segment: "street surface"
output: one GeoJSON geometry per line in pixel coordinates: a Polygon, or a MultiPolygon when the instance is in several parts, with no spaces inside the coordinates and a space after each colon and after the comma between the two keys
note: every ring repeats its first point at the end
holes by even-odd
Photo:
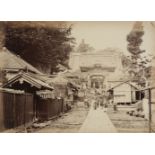
{"type": "Polygon", "coordinates": [[[88,109],[84,107],[82,102],[80,103],[79,103],[77,107],[75,107],[70,111],[66,113],[61,117],[58,118],[54,120],[51,120],[51,122],[49,126],[43,128],[37,129],[32,130],[32,132],[43,133],[77,133],[79,130],[81,126],[85,120],[87,116],[88,112],[88,109]]]}
{"type": "MultiPolygon", "coordinates": [[[[114,112],[112,107],[110,105],[108,108],[106,113],[104,108],[99,107],[95,110],[93,106],[91,105],[89,109],[85,107],[83,102],[79,102],[77,106],[67,113],[66,112],[63,116],[49,122],[51,124],[45,127],[36,129],[32,129],[31,132],[44,133],[114,133],[118,132],[123,133],[134,133],[149,132],[149,130],[148,121],[143,118],[128,115],[126,112],[135,108],[131,106],[118,107],[118,111],[114,112]]],[[[155,130],[154,126],[154,122],[153,122],[152,126],[155,130]]]]}
{"type": "Polygon", "coordinates": [[[84,106],[83,102],[79,102],[78,105],[69,112],[65,114],[61,117],[55,120],[51,120],[51,122],[49,126],[42,128],[38,129],[34,129],[30,132],[45,133],[86,133],[91,133],[89,132],[96,133],[102,133],[117,132],[114,126],[111,122],[106,113],[105,111],[104,113],[104,109],[100,108],[100,107],[95,110],[92,105],[89,109],[84,106]]]}
{"type": "Polygon", "coordinates": [[[105,111],[104,113],[104,109],[100,108],[100,107],[95,110],[92,106],[92,108],[90,110],[88,115],[80,130],[78,131],[81,133],[108,133],[117,132],[116,129],[107,115],[105,111]]]}

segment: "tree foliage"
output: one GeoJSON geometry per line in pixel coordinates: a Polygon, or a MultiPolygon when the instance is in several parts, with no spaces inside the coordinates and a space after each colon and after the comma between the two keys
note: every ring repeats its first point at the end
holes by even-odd
{"type": "Polygon", "coordinates": [[[123,68],[129,68],[130,64],[131,66],[131,61],[129,57],[130,56],[127,56],[123,54],[121,58],[122,62],[122,63],[123,68]]]}
{"type": "Polygon", "coordinates": [[[74,38],[70,38],[72,28],[64,23],[54,22],[55,23],[49,22],[9,22],[7,23],[6,24],[6,46],[9,50],[13,51],[17,54],[19,55],[31,64],[44,72],[50,73],[57,72],[59,71],[57,66],[60,64],[63,65],[68,66],[67,61],[69,57],[69,53],[71,52],[74,38]]]}
{"type": "Polygon", "coordinates": [[[130,66],[130,74],[134,76],[136,76],[137,73],[139,68],[137,67],[139,67],[138,64],[138,59],[142,58],[141,57],[141,53],[145,52],[145,51],[140,49],[140,44],[141,46],[142,40],[141,38],[144,34],[144,30],[143,32],[142,24],[140,23],[135,23],[135,24],[132,30],[127,36],[128,45],[127,48],[131,55],[131,62],[132,62],[130,66]]]}
{"type": "Polygon", "coordinates": [[[127,39],[128,43],[127,48],[130,54],[131,54],[130,58],[129,58],[131,62],[129,66],[129,74],[130,74],[132,79],[138,79],[140,83],[145,83],[147,78],[149,78],[149,67],[148,65],[150,62],[149,58],[145,57],[147,56],[143,56],[143,53],[145,53],[145,50],[141,50],[140,45],[141,47],[142,41],[143,43],[142,37],[144,34],[144,32],[142,22],[136,22],[131,32],[127,35],[127,39]]]}

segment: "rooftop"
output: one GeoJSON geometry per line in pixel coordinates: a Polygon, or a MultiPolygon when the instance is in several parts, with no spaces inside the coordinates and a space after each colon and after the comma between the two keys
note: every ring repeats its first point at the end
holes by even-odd
{"type": "Polygon", "coordinates": [[[53,90],[54,88],[48,84],[41,80],[35,76],[34,76],[31,74],[22,72],[20,73],[19,73],[14,77],[8,81],[8,82],[3,85],[4,88],[8,87],[13,84],[17,82],[20,82],[22,85],[23,81],[24,81],[30,84],[35,87],[39,88],[40,89],[46,89],[53,90]]]}
{"type": "Polygon", "coordinates": [[[20,70],[27,70],[34,73],[41,74],[43,74],[40,71],[24,60],[19,56],[14,54],[14,53],[8,50],[7,48],[3,47],[3,48],[0,52],[0,68],[4,69],[5,70],[19,71],[20,70]]]}

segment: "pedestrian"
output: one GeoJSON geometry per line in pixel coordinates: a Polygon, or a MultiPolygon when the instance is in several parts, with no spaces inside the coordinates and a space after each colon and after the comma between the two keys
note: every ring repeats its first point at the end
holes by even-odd
{"type": "Polygon", "coordinates": [[[118,111],[117,107],[117,103],[112,101],[113,107],[114,112],[117,112],[118,111]]]}
{"type": "Polygon", "coordinates": [[[89,102],[90,101],[86,98],[85,97],[84,104],[86,108],[89,108],[90,107],[89,102]]]}
{"type": "Polygon", "coordinates": [[[90,104],[88,100],[87,105],[88,110],[90,108],[90,104]]]}
{"type": "Polygon", "coordinates": [[[94,110],[96,110],[96,102],[95,100],[93,104],[94,110]]]}
{"type": "Polygon", "coordinates": [[[96,98],[95,96],[94,105],[94,109],[96,110],[98,106],[97,96],[96,98]]]}
{"type": "Polygon", "coordinates": [[[107,112],[108,106],[107,102],[106,104],[105,102],[104,108],[104,112],[107,112]]]}
{"type": "Polygon", "coordinates": [[[101,95],[100,100],[100,106],[102,110],[104,106],[104,99],[101,95]]]}
{"type": "Polygon", "coordinates": [[[96,98],[96,104],[97,108],[98,108],[100,104],[100,99],[98,95],[96,98]]]}

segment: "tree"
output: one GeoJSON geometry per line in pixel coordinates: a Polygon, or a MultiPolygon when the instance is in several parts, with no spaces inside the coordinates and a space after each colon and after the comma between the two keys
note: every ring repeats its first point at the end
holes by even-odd
{"type": "Polygon", "coordinates": [[[70,37],[71,33],[72,27],[64,22],[7,22],[6,25],[6,43],[5,41],[6,46],[9,50],[13,51],[34,66],[40,70],[47,73],[51,73],[58,72],[59,70],[58,66],[59,64],[67,66],[67,61],[69,57],[69,53],[71,52],[73,47],[74,40],[75,39],[70,37]]]}
{"type": "Polygon", "coordinates": [[[121,61],[122,59],[122,64],[123,68],[128,69],[126,68],[130,68],[128,67],[132,64],[131,63],[130,57],[123,54],[122,53],[121,61]]]}
{"type": "Polygon", "coordinates": [[[138,64],[138,59],[142,58],[141,57],[141,53],[145,52],[145,51],[140,49],[140,46],[142,42],[142,39],[141,38],[144,34],[142,23],[143,22],[136,22],[134,25],[133,29],[132,30],[127,36],[127,41],[129,42],[127,48],[131,55],[130,60],[131,58],[131,61],[129,73],[132,77],[133,78],[135,78],[138,72],[139,67],[138,64]]]}
{"type": "Polygon", "coordinates": [[[0,22],[0,50],[4,47],[5,37],[5,22],[0,22]]]}
{"type": "Polygon", "coordinates": [[[90,45],[85,43],[84,39],[82,39],[82,41],[79,45],[77,49],[77,52],[83,53],[88,52],[90,52],[94,50],[94,48],[90,46],[90,45]]]}
{"type": "Polygon", "coordinates": [[[134,25],[132,30],[127,36],[128,45],[127,48],[131,55],[130,58],[131,63],[130,64],[129,69],[129,73],[131,76],[132,80],[135,79],[137,79],[139,84],[143,85],[144,86],[148,77],[148,74],[147,77],[145,72],[148,64],[150,61],[148,57],[147,56],[143,56],[143,53],[145,53],[145,50],[141,50],[140,47],[140,46],[142,43],[143,42],[142,37],[144,35],[143,24],[142,22],[136,22],[134,25]]]}

